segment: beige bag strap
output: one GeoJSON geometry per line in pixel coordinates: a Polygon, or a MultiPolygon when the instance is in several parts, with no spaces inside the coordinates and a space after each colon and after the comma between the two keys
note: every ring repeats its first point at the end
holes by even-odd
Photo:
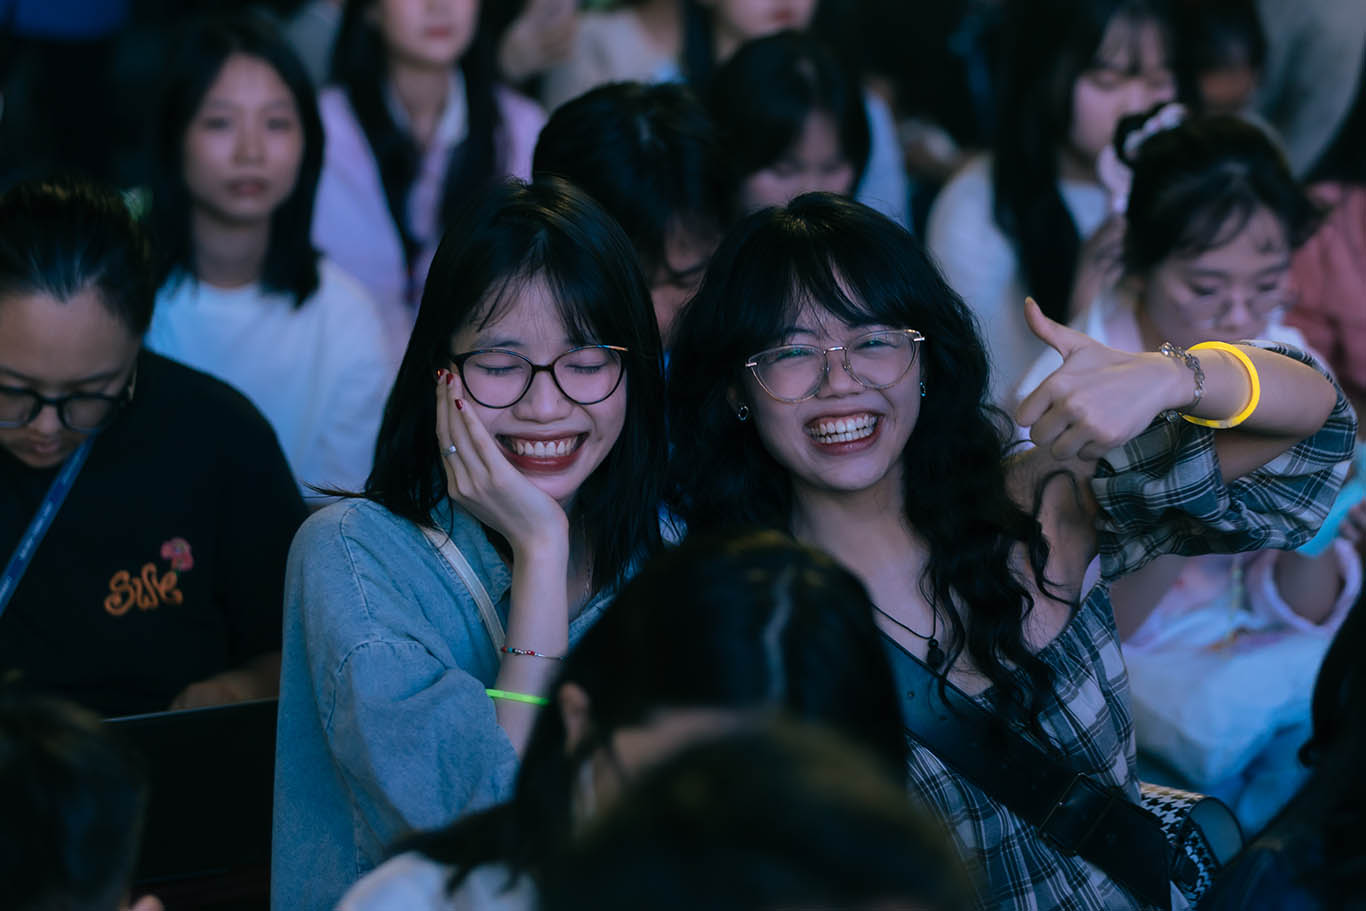
{"type": "Polygon", "coordinates": [[[447,533],[428,527],[423,527],[423,532],[433,546],[445,559],[474,598],[486,630],[496,650],[501,650],[507,640],[502,622],[495,609],[492,599],[473,568],[447,533]]]}

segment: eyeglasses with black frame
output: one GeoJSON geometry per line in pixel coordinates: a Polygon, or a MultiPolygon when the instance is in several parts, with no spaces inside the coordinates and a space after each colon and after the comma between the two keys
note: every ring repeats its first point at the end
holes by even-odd
{"type": "Polygon", "coordinates": [[[518,352],[500,348],[482,349],[451,355],[450,360],[459,373],[464,389],[471,399],[488,408],[507,408],[516,405],[530,388],[537,373],[548,372],[559,391],[568,399],[581,406],[596,404],[608,398],[616,391],[624,375],[624,355],[628,353],[628,348],[608,345],[584,345],[565,351],[547,364],[537,364],[518,352]]]}
{"type": "Polygon", "coordinates": [[[123,391],[116,395],[78,393],[55,397],[44,396],[31,389],[0,386],[0,429],[22,428],[33,422],[45,407],[51,405],[56,409],[60,423],[70,431],[87,434],[98,432],[111,424],[121,409],[133,400],[136,377],[135,370],[123,391]]]}
{"type": "Polygon", "coordinates": [[[843,345],[824,347],[809,345],[786,345],[764,350],[750,357],[744,364],[769,396],[785,403],[797,403],[815,397],[828,377],[830,368],[829,353],[839,351],[845,372],[867,389],[884,389],[893,386],[907,374],[914,363],[920,345],[926,338],[915,329],[881,329],[862,334],[843,345]]]}

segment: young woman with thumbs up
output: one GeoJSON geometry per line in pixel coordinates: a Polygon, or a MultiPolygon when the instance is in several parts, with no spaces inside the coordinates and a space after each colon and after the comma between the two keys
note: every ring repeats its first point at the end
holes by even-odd
{"type": "MultiPolygon", "coordinates": [[[[1136,802],[1138,793],[1127,684],[1111,612],[1108,581],[1164,553],[1295,545],[1307,538],[1332,501],[1352,449],[1356,418],[1334,385],[1295,352],[1243,346],[1136,354],[1113,350],[1046,318],[1031,301],[1025,313],[1032,332],[1063,355],[1063,364],[1021,406],[1016,418],[1032,428],[1035,449],[1010,457],[1008,420],[988,403],[988,361],[973,318],[912,237],[868,208],[833,196],[814,193],[746,218],[723,242],[678,330],[671,379],[674,507],[692,532],[737,524],[777,526],[835,555],[859,576],[870,592],[898,681],[905,683],[915,662],[991,713],[1008,728],[1136,802]],[[1108,580],[1082,591],[1083,572],[1098,552],[1108,580]]],[[[979,879],[982,908],[1140,908],[1154,906],[1082,856],[1066,850],[917,741],[909,763],[910,787],[945,821],[979,879]]]]}

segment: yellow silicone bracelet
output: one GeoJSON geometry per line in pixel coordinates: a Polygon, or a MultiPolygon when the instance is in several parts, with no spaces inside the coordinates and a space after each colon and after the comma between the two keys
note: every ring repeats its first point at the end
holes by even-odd
{"type": "Polygon", "coordinates": [[[1187,350],[1193,352],[1199,350],[1216,350],[1226,352],[1239,360],[1247,373],[1251,388],[1249,398],[1244,408],[1227,419],[1219,420],[1205,419],[1182,414],[1184,421],[1200,426],[1216,429],[1228,429],[1238,426],[1254,413],[1259,404],[1261,392],[1259,374],[1250,358],[1235,345],[1216,341],[1207,341],[1192,346],[1187,350]]]}

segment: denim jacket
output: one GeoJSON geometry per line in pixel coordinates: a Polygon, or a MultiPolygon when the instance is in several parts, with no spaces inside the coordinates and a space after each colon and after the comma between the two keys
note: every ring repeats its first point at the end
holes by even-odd
{"type": "MultiPolygon", "coordinates": [[[[436,827],[510,797],[518,759],[483,689],[494,684],[501,660],[481,621],[474,597],[418,527],[368,500],[351,500],[334,503],[312,516],[299,531],[290,551],[286,582],[283,660],[278,723],[272,859],[272,908],[306,911],[331,910],[348,886],[381,861],[395,839],[411,831],[436,827]]],[[[476,571],[506,625],[510,596],[511,574],[477,521],[446,501],[431,513],[476,571]]],[[[603,591],[569,625],[571,646],[597,618],[611,595],[603,591]]]]}

